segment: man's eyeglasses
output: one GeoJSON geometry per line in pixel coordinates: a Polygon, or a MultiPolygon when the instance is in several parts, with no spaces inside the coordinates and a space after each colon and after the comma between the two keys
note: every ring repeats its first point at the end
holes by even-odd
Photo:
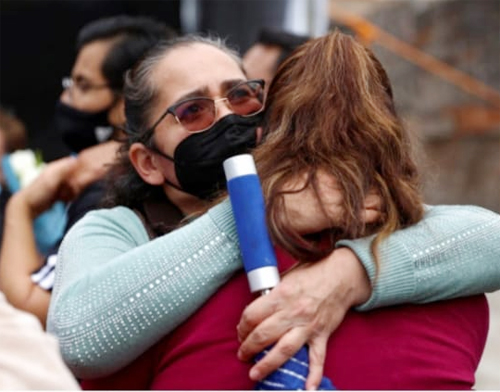
{"type": "Polygon", "coordinates": [[[148,131],[152,132],[158,124],[169,114],[173,115],[178,123],[182,125],[188,132],[193,133],[203,132],[211,127],[216,121],[217,113],[216,102],[222,101],[226,101],[233,112],[238,115],[243,116],[252,116],[262,111],[264,107],[264,80],[251,80],[240,83],[229,90],[224,98],[214,99],[206,97],[190,98],[177,103],[169,107],[160,117],[148,131]]]}
{"type": "Polygon", "coordinates": [[[84,93],[93,90],[97,89],[110,88],[110,84],[98,84],[100,85],[93,84],[86,80],[82,79],[76,79],[76,80],[69,76],[62,78],[62,87],[65,89],[69,89],[75,87],[77,87],[80,91],[84,93]]]}

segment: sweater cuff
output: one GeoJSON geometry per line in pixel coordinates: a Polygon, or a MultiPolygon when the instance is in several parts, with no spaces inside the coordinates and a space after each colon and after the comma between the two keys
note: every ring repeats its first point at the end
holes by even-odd
{"type": "Polygon", "coordinates": [[[342,240],[337,243],[335,247],[348,247],[354,252],[366,270],[372,286],[372,293],[369,300],[354,309],[361,311],[366,311],[382,307],[409,302],[414,295],[416,289],[414,267],[411,259],[406,249],[395,241],[391,241],[390,238],[384,240],[378,247],[379,252],[379,256],[377,264],[371,250],[371,244],[375,236],[368,237],[354,240],[342,240]]]}
{"type": "Polygon", "coordinates": [[[236,226],[233,214],[230,200],[227,197],[225,200],[208,210],[208,214],[214,223],[220,230],[223,233],[229,237],[231,241],[235,243],[239,246],[239,243],[236,226]]]}

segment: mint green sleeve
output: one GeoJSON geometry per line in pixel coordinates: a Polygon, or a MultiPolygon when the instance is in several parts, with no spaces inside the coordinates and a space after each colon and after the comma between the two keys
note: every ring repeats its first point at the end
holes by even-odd
{"type": "Polygon", "coordinates": [[[368,273],[373,289],[372,294],[368,301],[356,308],[362,311],[403,303],[424,303],[494,291],[500,289],[500,215],[480,207],[470,206],[427,206],[424,219],[416,225],[394,232],[379,245],[380,253],[378,271],[370,249],[373,236],[361,239],[339,241],[337,247],[349,247],[358,257],[368,273]]]}
{"type": "Polygon", "coordinates": [[[48,330],[57,336],[64,360],[78,378],[93,378],[105,376],[116,371],[129,363],[184,321],[242,266],[234,221],[230,204],[227,200],[213,208],[207,213],[180,229],[150,241],[142,223],[134,212],[124,207],[90,212],[69,231],[63,242],[59,252],[55,283],[48,318],[48,330]]]}

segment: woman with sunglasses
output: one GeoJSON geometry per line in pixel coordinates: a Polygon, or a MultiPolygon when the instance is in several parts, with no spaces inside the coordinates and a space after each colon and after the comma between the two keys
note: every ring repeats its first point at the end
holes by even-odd
{"type": "MultiPolygon", "coordinates": [[[[500,218],[495,214],[479,208],[432,207],[425,213],[423,223],[410,226],[424,215],[417,193],[413,213],[385,233],[389,236],[378,244],[378,259],[371,254],[372,237],[327,244],[331,253],[318,262],[292,269],[274,291],[272,306],[260,299],[261,321],[268,318],[269,310],[279,318],[260,324],[254,314],[242,321],[237,335],[236,327],[239,316],[251,299],[241,266],[234,222],[229,200],[222,201],[200,216],[223,183],[222,162],[226,157],[248,151],[261,141],[259,125],[264,103],[260,81],[247,81],[238,57],[218,42],[198,37],[186,37],[158,46],[129,73],[126,84],[126,111],[129,136],[113,174],[110,203],[114,208],[92,212],[76,225],[63,242],[49,317],[48,329],[57,335],[67,363],[87,388],[110,389],[244,389],[254,385],[247,376],[251,363],[237,361],[238,333],[243,338],[258,324],[254,332],[267,328],[267,338],[248,343],[240,354],[243,359],[277,340],[275,348],[251,371],[252,380],[259,379],[277,367],[307,341],[312,359],[307,387],[316,386],[321,376],[326,341],[352,306],[360,305],[363,310],[405,302],[427,302],[499,289],[500,284],[498,263],[500,218]],[[299,308],[296,301],[288,302],[298,292],[314,294],[310,309],[299,308]],[[455,238],[460,238],[460,253],[454,252],[455,238]],[[116,372],[114,376],[92,380],[116,372]]],[[[286,224],[301,235],[319,232],[346,221],[344,195],[328,175],[321,178],[328,184],[319,193],[330,202],[325,210],[317,209],[310,188],[285,196],[287,211],[295,215],[286,224]]],[[[486,330],[484,296],[456,300],[455,307],[435,306],[432,314],[467,315],[458,325],[464,328],[453,335],[461,338],[474,322],[477,333],[470,343],[480,353],[486,330]]],[[[363,216],[367,228],[358,230],[357,237],[377,232],[379,217],[388,211],[380,197],[370,196],[369,182],[363,196],[356,193],[357,216],[363,216]]],[[[401,335],[406,326],[398,323],[412,317],[425,318],[431,304],[424,309],[416,306],[400,316],[381,313],[377,326],[381,339],[399,336],[389,345],[413,340],[401,335]],[[385,321],[394,327],[384,329],[385,321]]],[[[339,331],[343,349],[337,352],[348,356],[350,344],[364,345],[362,326],[378,318],[377,314],[350,313],[339,331]],[[353,327],[353,318],[360,317],[353,327]]],[[[324,115],[325,106],[311,93],[309,115],[324,115]]],[[[470,372],[460,369],[465,376],[455,388],[471,385],[470,372]]],[[[397,386],[423,387],[412,376],[397,386]]],[[[434,387],[450,380],[441,374],[432,380],[434,387]]],[[[301,150],[286,152],[311,163],[315,158],[301,156],[301,150]]],[[[293,263],[283,255],[279,266],[286,270],[293,263]]],[[[362,370],[367,372],[376,361],[364,361],[362,370]]],[[[373,386],[387,385],[388,379],[382,377],[373,386]]],[[[287,187],[301,182],[300,172],[287,187]]],[[[272,175],[263,177],[264,182],[272,185],[272,175]]],[[[376,349],[377,342],[372,340],[367,347],[376,349]]],[[[476,354],[469,365],[478,365],[476,354]]],[[[349,388],[343,380],[336,386],[349,388]]],[[[298,91],[304,88],[294,79],[298,91]]],[[[353,364],[352,354],[345,364],[353,364]]],[[[364,378],[354,377],[351,384],[364,378]]],[[[355,227],[364,227],[358,219],[355,227]]]]}

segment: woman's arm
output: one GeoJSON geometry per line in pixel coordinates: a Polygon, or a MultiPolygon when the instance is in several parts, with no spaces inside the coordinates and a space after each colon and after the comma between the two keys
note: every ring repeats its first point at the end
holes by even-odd
{"type": "Polygon", "coordinates": [[[50,293],[35,284],[31,279],[31,274],[40,267],[43,259],[39,253],[36,246],[34,228],[34,219],[41,213],[49,208],[58,199],[63,196],[65,179],[75,167],[75,158],[63,158],[49,164],[35,181],[25,188],[14,194],[9,201],[6,208],[3,239],[0,256],[0,286],[9,302],[18,308],[32,313],[45,325],[50,298],[50,293]]]}
{"type": "Polygon", "coordinates": [[[35,284],[31,279],[31,273],[40,267],[43,260],[36,247],[32,216],[21,195],[15,193],[9,201],[6,208],[5,227],[0,260],[0,288],[5,294],[9,302],[16,307],[34,314],[44,326],[46,321],[46,317],[50,299],[50,293],[35,284]]]}
{"type": "Polygon", "coordinates": [[[74,198],[93,181],[99,178],[106,169],[106,163],[113,159],[117,144],[116,142],[108,142],[81,152],[77,158],[71,157],[62,158],[48,164],[37,178],[30,184],[13,195],[6,206],[4,230],[0,258],[0,285],[8,300],[16,307],[34,314],[41,322],[45,326],[50,299],[50,293],[32,281],[31,274],[40,268],[43,262],[43,257],[38,251],[36,244],[34,224],[35,218],[43,212],[51,208],[57,200],[69,200],[74,198]]]}
{"type": "Polygon", "coordinates": [[[474,206],[428,206],[423,221],[411,227],[395,232],[380,245],[380,263],[378,271],[373,257],[370,251],[371,237],[363,239],[341,241],[336,245],[349,247],[364,265],[373,287],[372,295],[368,301],[356,308],[360,310],[366,310],[403,303],[424,303],[494,291],[500,289],[500,215],[486,209],[474,206]]]}
{"type": "Polygon", "coordinates": [[[123,367],[179,325],[209,298],[241,265],[234,222],[229,201],[225,201],[183,228],[150,241],[141,221],[134,212],[124,207],[90,212],[70,230],[61,245],[52,300],[49,311],[48,329],[57,335],[65,361],[78,378],[91,378],[105,376],[123,367]]]}
{"type": "MultiPolygon", "coordinates": [[[[310,345],[310,372],[307,386],[318,385],[321,378],[327,340],[341,322],[347,305],[358,305],[363,297],[355,293],[349,283],[356,274],[346,279],[344,275],[356,267],[356,255],[362,263],[371,281],[372,289],[356,309],[363,310],[409,302],[416,303],[430,302],[491,291],[500,289],[500,215],[482,208],[473,206],[428,206],[423,222],[391,234],[380,246],[380,263],[378,271],[370,247],[373,237],[355,240],[340,241],[337,249],[330,256],[319,262],[307,267],[309,278],[303,279],[304,273],[296,273],[285,275],[280,285],[267,296],[259,298],[246,309],[238,327],[239,338],[242,343],[239,354],[241,359],[247,360],[271,344],[277,342],[274,348],[252,370],[251,376],[255,379],[266,376],[280,365],[305,343],[310,345]],[[322,294],[304,307],[296,306],[313,297],[318,293],[322,294]],[[342,292],[346,294],[335,301],[328,300],[342,292]],[[342,290],[338,291],[339,279],[342,290]]],[[[359,289],[366,288],[363,280],[359,280],[359,289]]]]}

